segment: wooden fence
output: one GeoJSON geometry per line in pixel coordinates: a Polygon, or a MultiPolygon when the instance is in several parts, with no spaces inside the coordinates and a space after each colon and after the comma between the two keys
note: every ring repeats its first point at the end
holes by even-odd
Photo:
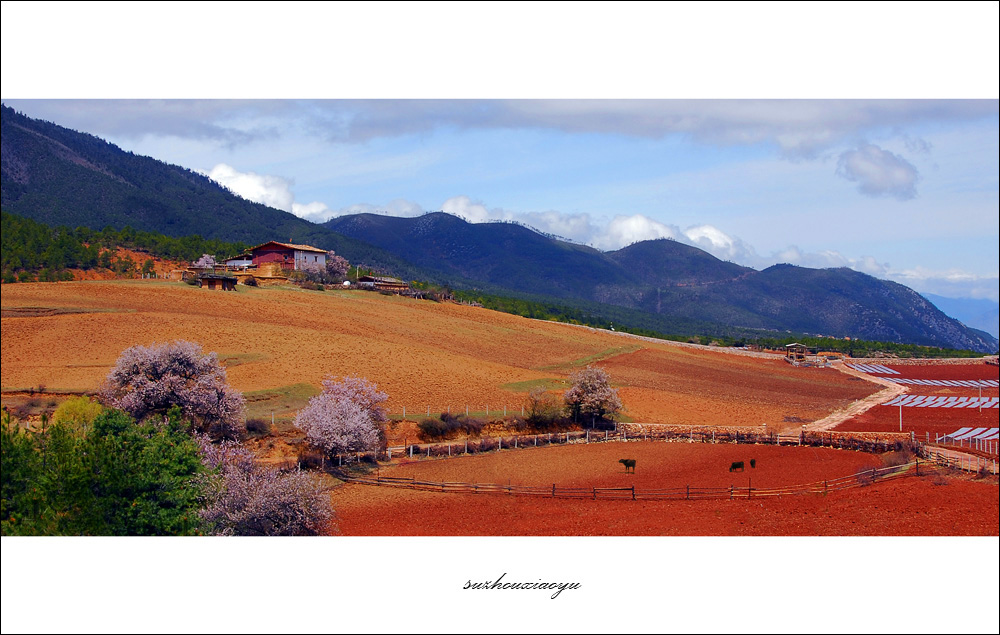
{"type": "Polygon", "coordinates": [[[684,487],[657,489],[638,489],[632,487],[602,488],[561,487],[554,483],[550,486],[506,485],[491,483],[443,482],[418,480],[412,477],[394,477],[370,476],[350,478],[346,481],[364,485],[393,487],[444,493],[485,494],[499,494],[553,498],[563,498],[605,500],[728,500],[788,496],[806,494],[817,494],[864,486],[909,475],[919,475],[921,469],[932,469],[925,461],[923,465],[918,461],[896,466],[868,469],[846,476],[807,484],[775,488],[731,487],[704,487],[688,485],[684,487]]]}
{"type": "MultiPolygon", "coordinates": [[[[638,433],[621,429],[615,432],[589,430],[527,435],[489,437],[450,443],[446,442],[389,447],[383,452],[355,452],[336,455],[323,466],[343,467],[362,462],[374,464],[383,459],[404,458],[412,460],[443,458],[497,451],[515,450],[556,445],[607,442],[659,441],[664,442],[761,444],[825,447],[874,453],[907,450],[915,451],[921,459],[940,466],[967,471],[1000,474],[997,459],[964,454],[957,456],[916,441],[910,433],[883,433],[861,436],[857,433],[807,432],[796,435],[781,435],[765,432],[737,432],[659,430],[648,430],[638,433]]],[[[838,487],[839,479],[823,482],[823,489],[819,490],[817,484],[774,490],[739,488],[688,488],[682,492],[678,490],[648,491],[642,494],[643,498],[688,499],[730,497],[736,498],[783,495],[805,491],[828,491],[832,487],[838,487]]],[[[557,496],[620,498],[639,497],[631,490],[584,489],[579,492],[558,487],[557,496]]],[[[433,483],[427,486],[436,491],[456,491],[455,487],[466,484],[433,483]]],[[[513,486],[481,484],[474,487],[475,491],[488,491],[492,488],[508,488],[513,486]]],[[[286,468],[296,468],[296,461],[290,461],[286,468]]],[[[540,495],[545,493],[523,491],[518,493],[540,495]]],[[[875,479],[883,478],[876,472],[875,479]]],[[[542,488],[551,495],[549,488],[542,488]]]]}
{"type": "Polygon", "coordinates": [[[449,442],[440,442],[391,446],[380,452],[351,452],[333,456],[333,464],[339,467],[355,462],[367,461],[373,463],[379,460],[434,458],[448,457],[494,451],[580,443],[654,441],[666,442],[755,444],[813,446],[877,453],[899,450],[916,445],[909,433],[882,433],[878,435],[830,432],[807,432],[791,435],[785,435],[757,430],[743,432],[706,429],[681,430],[658,428],[645,429],[639,432],[620,427],[615,431],[582,430],[550,433],[500,436],[449,442]]]}
{"type": "Polygon", "coordinates": [[[930,446],[920,446],[920,456],[941,466],[966,471],[991,474],[995,475],[1000,474],[1000,467],[996,458],[992,458],[955,452],[944,452],[937,448],[930,446]]]}

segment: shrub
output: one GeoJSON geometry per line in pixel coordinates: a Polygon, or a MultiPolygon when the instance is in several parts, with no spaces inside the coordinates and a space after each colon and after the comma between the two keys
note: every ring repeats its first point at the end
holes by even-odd
{"type": "Polygon", "coordinates": [[[246,428],[248,433],[255,436],[267,436],[271,431],[271,424],[267,420],[260,418],[253,418],[251,419],[247,419],[246,424],[246,428]]]}
{"type": "Polygon", "coordinates": [[[443,438],[447,435],[451,428],[450,421],[444,421],[436,419],[428,419],[421,420],[417,425],[418,433],[421,440],[428,441],[438,440],[443,438]]]}
{"type": "Polygon", "coordinates": [[[103,410],[101,405],[86,397],[78,396],[67,400],[57,407],[52,418],[53,423],[60,423],[68,426],[77,431],[84,432],[91,427],[94,420],[103,410]]]}
{"type": "Polygon", "coordinates": [[[243,285],[253,287],[257,287],[260,285],[254,276],[248,276],[243,279],[243,285]]]}

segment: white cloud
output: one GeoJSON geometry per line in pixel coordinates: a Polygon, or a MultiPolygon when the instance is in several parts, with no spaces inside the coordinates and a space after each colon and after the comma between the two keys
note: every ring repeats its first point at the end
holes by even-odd
{"type": "Polygon", "coordinates": [[[677,238],[678,233],[676,229],[645,216],[637,214],[629,216],[617,216],[600,232],[592,238],[592,244],[601,249],[612,250],[620,248],[639,241],[667,238],[677,238]]]}
{"type": "Polygon", "coordinates": [[[305,204],[297,203],[291,189],[293,182],[282,177],[251,172],[241,172],[229,165],[221,163],[213,167],[207,174],[213,180],[245,199],[288,212],[312,222],[323,222],[335,214],[323,203],[316,201],[305,204]]]}
{"type": "Polygon", "coordinates": [[[698,247],[722,259],[733,261],[743,261],[755,259],[756,255],[752,247],[748,246],[742,240],[733,237],[713,226],[705,224],[691,227],[683,231],[683,235],[691,245],[698,247]]]}
{"type": "Polygon", "coordinates": [[[910,287],[921,293],[931,293],[952,298],[963,298],[986,299],[996,302],[1000,300],[1000,279],[996,275],[984,276],[957,269],[938,271],[919,266],[912,268],[889,271],[885,277],[910,287]]]}
{"type": "Polygon", "coordinates": [[[491,220],[499,220],[504,219],[505,213],[501,210],[496,210],[490,211],[482,203],[475,203],[467,196],[462,195],[447,199],[442,205],[441,211],[464,219],[471,223],[480,223],[487,222],[491,220]]]}
{"type": "Polygon", "coordinates": [[[876,197],[883,196],[891,196],[900,200],[907,200],[916,197],[916,183],[919,178],[917,170],[913,165],[900,156],[871,144],[864,144],[855,150],[845,151],[840,155],[836,174],[850,181],[859,183],[858,190],[865,195],[876,197]]]}

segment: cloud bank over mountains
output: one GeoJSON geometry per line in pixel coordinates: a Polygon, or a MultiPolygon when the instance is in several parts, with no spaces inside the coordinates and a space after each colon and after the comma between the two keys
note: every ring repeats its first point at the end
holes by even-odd
{"type": "MultiPolygon", "coordinates": [[[[444,201],[438,210],[429,210],[412,201],[397,199],[381,205],[360,203],[334,211],[318,201],[303,204],[296,201],[292,188],[295,182],[282,177],[238,171],[230,165],[218,164],[207,175],[244,198],[290,212],[307,220],[319,223],[341,215],[365,213],[384,214],[394,216],[417,216],[433,211],[442,211],[474,223],[497,222],[516,222],[541,232],[606,251],[616,250],[639,241],[666,238],[697,247],[719,258],[759,270],[778,263],[785,263],[814,268],[846,267],[880,278],[894,280],[922,292],[997,300],[998,277],[979,276],[958,270],[934,271],[921,267],[897,269],[868,255],[850,257],[833,250],[807,252],[794,245],[769,254],[760,254],[751,244],[710,224],[693,225],[686,228],[664,223],[640,214],[596,218],[587,213],[563,213],[555,210],[519,212],[488,206],[465,195],[454,196],[444,201]]],[[[900,187],[899,177],[892,175],[893,155],[876,148],[861,150],[863,157],[855,157],[858,172],[863,174],[873,189],[879,183],[886,185],[874,195],[899,196],[892,190],[900,187]]]]}

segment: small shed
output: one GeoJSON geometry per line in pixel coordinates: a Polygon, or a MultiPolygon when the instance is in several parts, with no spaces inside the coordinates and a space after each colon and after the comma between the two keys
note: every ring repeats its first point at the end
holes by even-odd
{"type": "Polygon", "coordinates": [[[201,274],[198,279],[198,287],[205,288],[213,290],[218,289],[226,291],[233,291],[236,287],[237,278],[232,276],[227,276],[219,274],[201,274]]]}
{"type": "Polygon", "coordinates": [[[785,358],[794,361],[804,361],[810,352],[809,348],[805,345],[798,343],[793,343],[785,346],[785,358]]]}
{"type": "Polygon", "coordinates": [[[402,292],[409,290],[409,285],[405,282],[396,278],[366,275],[358,278],[358,286],[364,289],[371,289],[381,291],[402,292]]]}

